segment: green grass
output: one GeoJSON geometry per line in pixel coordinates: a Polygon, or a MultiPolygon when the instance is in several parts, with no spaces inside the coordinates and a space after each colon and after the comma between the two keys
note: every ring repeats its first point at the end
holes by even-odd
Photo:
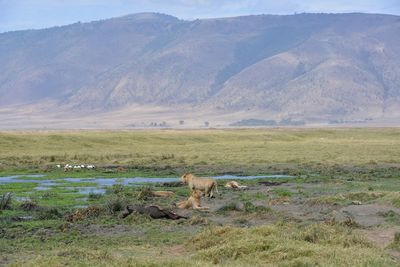
{"type": "MultiPolygon", "coordinates": [[[[249,228],[223,227],[210,227],[191,237],[187,232],[178,231],[183,227],[178,225],[169,225],[165,231],[165,221],[158,221],[154,223],[142,221],[144,237],[140,235],[134,239],[123,235],[103,236],[82,236],[73,229],[66,230],[66,232],[57,236],[47,236],[44,231],[39,231],[24,240],[24,248],[32,251],[32,256],[28,258],[19,258],[15,260],[12,266],[59,266],[67,263],[73,266],[221,266],[372,266],[397,266],[397,263],[367,241],[352,233],[350,229],[338,225],[316,224],[300,227],[290,223],[281,223],[249,228]],[[36,248],[40,243],[40,249],[36,248]],[[180,251],[177,255],[175,250],[180,251]]],[[[0,240],[0,249],[7,246],[7,240],[0,240]]],[[[49,220],[46,229],[56,229],[50,224],[55,222],[49,220]]],[[[30,225],[26,230],[37,227],[40,225],[30,225]]],[[[61,224],[56,228],[62,228],[61,224]]],[[[11,246],[8,251],[12,251],[11,246]]]]}
{"type": "Polygon", "coordinates": [[[273,190],[274,194],[275,194],[279,197],[291,197],[292,195],[292,193],[287,190],[279,188],[280,189],[275,189],[273,190]]]}
{"type": "MultiPolygon", "coordinates": [[[[174,130],[154,131],[103,131],[27,132],[0,132],[0,160],[3,173],[24,171],[41,172],[50,170],[45,166],[69,163],[88,163],[104,165],[128,165],[134,173],[159,172],[167,175],[176,170],[220,171],[243,171],[256,173],[265,169],[265,165],[272,166],[279,170],[279,164],[288,165],[294,164],[329,165],[339,164],[354,165],[400,164],[400,129],[332,129],[328,130],[318,129],[253,129],[251,130],[203,130],[181,131],[174,130]]],[[[80,171],[78,176],[93,175],[91,171],[80,171]]]]}
{"type": "Polygon", "coordinates": [[[223,227],[213,228],[200,234],[193,239],[192,249],[196,251],[196,259],[224,266],[320,266],[396,266],[396,263],[388,258],[368,242],[359,237],[354,235],[346,227],[318,224],[302,227],[292,224],[277,224],[246,229],[230,227],[223,227]]]}
{"type": "MultiPolygon", "coordinates": [[[[274,203],[282,207],[293,203],[298,205],[323,204],[327,208],[350,205],[355,200],[364,204],[375,203],[400,207],[399,165],[400,161],[400,129],[247,129],[241,130],[204,130],[182,131],[173,130],[129,131],[0,132],[0,175],[13,174],[44,173],[46,177],[34,179],[52,180],[55,184],[45,191],[34,190],[38,183],[13,183],[0,185],[0,195],[10,191],[14,196],[10,209],[0,211],[0,266],[4,263],[14,266],[61,266],[67,263],[72,266],[321,266],[399,266],[385,252],[352,232],[357,226],[349,227],[342,223],[316,223],[312,218],[300,221],[274,208],[274,203]],[[258,184],[258,180],[244,180],[239,183],[250,186],[248,190],[239,191],[223,189],[224,181],[219,181],[220,195],[215,199],[204,201],[205,207],[215,201],[220,204],[218,212],[193,212],[190,221],[153,220],[146,216],[134,214],[124,219],[109,210],[122,209],[125,204],[143,203],[157,205],[167,208],[188,196],[188,187],[164,187],[152,184],[152,190],[171,190],[176,194],[169,198],[139,198],[142,187],[117,185],[107,188],[106,193],[99,195],[81,195],[76,188],[96,186],[93,182],[65,182],[61,178],[154,176],[159,177],[176,177],[187,171],[203,174],[254,174],[289,173],[295,178],[273,179],[268,181],[287,181],[290,186],[268,187],[258,184]],[[72,221],[66,219],[77,210],[76,205],[88,205],[99,208],[99,214],[72,221]],[[65,173],[54,165],[65,164],[94,164],[100,167],[95,170],[82,170],[65,173]],[[23,202],[14,197],[24,197],[38,205],[38,209],[26,210],[19,206],[23,202]],[[33,216],[31,221],[14,220],[19,216],[33,216]]],[[[380,214],[385,220],[385,228],[399,224],[399,214],[392,211],[380,214]]],[[[398,237],[390,247],[399,249],[398,237]]],[[[83,208],[79,213],[85,214],[83,208]]]]}

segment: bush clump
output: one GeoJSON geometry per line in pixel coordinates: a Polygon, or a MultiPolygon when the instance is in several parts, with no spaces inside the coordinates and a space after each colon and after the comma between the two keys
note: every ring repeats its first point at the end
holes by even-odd
{"type": "Polygon", "coordinates": [[[254,203],[249,202],[245,202],[244,204],[244,208],[245,212],[250,213],[266,213],[271,212],[271,209],[268,207],[256,205],[252,204],[254,203]]]}
{"type": "Polygon", "coordinates": [[[233,202],[232,202],[230,203],[229,203],[219,208],[216,212],[219,213],[225,213],[231,211],[241,211],[243,210],[243,206],[242,206],[237,203],[233,202]]]}
{"type": "Polygon", "coordinates": [[[40,220],[49,220],[58,219],[62,217],[62,215],[60,211],[57,208],[53,207],[50,208],[44,207],[40,209],[39,209],[37,213],[37,218],[40,220]]]}
{"type": "Polygon", "coordinates": [[[7,193],[3,194],[0,198],[0,210],[12,209],[11,208],[12,194],[10,193],[7,193]]]}
{"type": "Polygon", "coordinates": [[[394,243],[398,245],[400,245],[400,232],[396,232],[394,236],[394,243]]]}
{"type": "Polygon", "coordinates": [[[95,206],[89,206],[89,207],[82,209],[78,209],[73,212],[65,217],[66,221],[70,222],[74,222],[83,220],[91,218],[94,218],[99,217],[103,210],[99,207],[95,206]]]}
{"type": "Polygon", "coordinates": [[[106,208],[107,213],[111,215],[115,215],[121,211],[126,207],[127,203],[127,201],[123,198],[119,197],[115,197],[108,200],[107,201],[105,206],[106,208]]]}
{"type": "Polygon", "coordinates": [[[103,197],[103,194],[99,193],[90,192],[88,196],[88,199],[91,200],[95,200],[99,199],[103,197]]]}
{"type": "Polygon", "coordinates": [[[147,200],[147,199],[152,197],[153,195],[151,187],[147,186],[143,186],[145,187],[142,187],[137,196],[137,199],[140,200],[147,200]]]}
{"type": "Polygon", "coordinates": [[[28,199],[24,201],[20,204],[19,208],[20,207],[22,210],[27,211],[31,211],[39,208],[38,204],[35,201],[28,199]]]}
{"type": "Polygon", "coordinates": [[[113,186],[107,190],[109,193],[116,194],[116,195],[121,194],[124,190],[124,186],[121,184],[113,184],[115,185],[111,185],[113,186]]]}

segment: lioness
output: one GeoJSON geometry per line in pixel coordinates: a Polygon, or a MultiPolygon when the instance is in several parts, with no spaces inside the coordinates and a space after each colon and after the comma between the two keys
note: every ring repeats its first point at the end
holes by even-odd
{"type": "Polygon", "coordinates": [[[235,181],[230,181],[225,184],[225,188],[241,189],[243,189],[247,188],[247,186],[243,186],[239,185],[239,183],[235,181]]]}
{"type": "Polygon", "coordinates": [[[204,191],[205,196],[208,197],[212,198],[213,197],[213,193],[214,189],[218,194],[217,183],[214,179],[210,178],[205,178],[197,177],[190,173],[185,173],[187,174],[182,175],[181,180],[183,183],[188,184],[189,189],[197,189],[201,191],[204,191]]]}
{"type": "Polygon", "coordinates": [[[175,194],[173,193],[175,192],[170,191],[153,191],[151,192],[154,197],[169,197],[175,194]]]}
{"type": "Polygon", "coordinates": [[[192,189],[191,195],[187,200],[183,201],[177,203],[176,206],[181,209],[191,209],[189,208],[200,210],[208,209],[208,207],[201,207],[201,203],[200,201],[202,193],[198,190],[196,189],[192,189]]]}

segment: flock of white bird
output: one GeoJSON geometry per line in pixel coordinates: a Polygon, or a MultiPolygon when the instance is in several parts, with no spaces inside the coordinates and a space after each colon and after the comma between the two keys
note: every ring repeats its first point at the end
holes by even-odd
{"type": "MultiPolygon", "coordinates": [[[[97,167],[94,165],[83,165],[85,164],[79,165],[74,165],[66,164],[64,167],[64,171],[66,171],[74,169],[94,169],[97,167]]],[[[63,166],[59,164],[55,166],[57,166],[57,168],[61,168],[63,166]]]]}

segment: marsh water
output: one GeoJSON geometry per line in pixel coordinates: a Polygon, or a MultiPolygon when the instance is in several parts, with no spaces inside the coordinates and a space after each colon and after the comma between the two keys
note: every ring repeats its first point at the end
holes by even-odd
{"type": "MultiPolygon", "coordinates": [[[[42,179],[46,176],[37,174],[38,175],[19,175],[0,177],[0,186],[9,183],[35,183],[36,185],[35,190],[42,191],[48,190],[54,187],[66,189],[77,189],[80,194],[99,193],[104,193],[106,189],[105,188],[118,184],[125,185],[136,185],[162,183],[179,182],[179,178],[163,177],[152,178],[142,177],[109,178],[68,178],[42,179]],[[71,187],[68,183],[74,183],[76,186],[71,187]],[[79,186],[80,182],[83,186],[79,186]]],[[[211,176],[215,179],[220,180],[229,180],[233,179],[240,180],[245,180],[265,178],[289,178],[292,176],[284,175],[272,175],[250,176],[221,175],[223,176],[211,176]]]]}

